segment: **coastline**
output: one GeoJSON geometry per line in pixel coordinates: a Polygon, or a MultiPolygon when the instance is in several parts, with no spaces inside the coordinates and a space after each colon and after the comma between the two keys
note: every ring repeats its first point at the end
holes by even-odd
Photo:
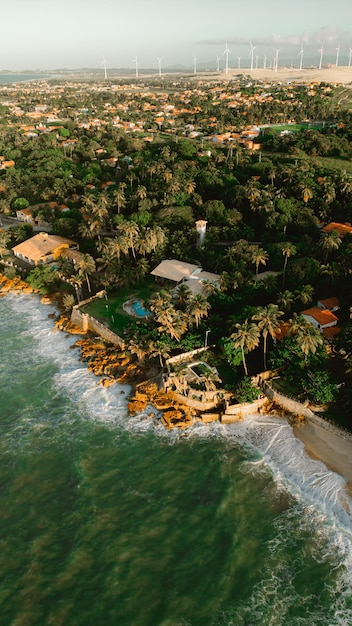
{"type": "Polygon", "coordinates": [[[340,435],[338,425],[334,428],[326,428],[316,420],[307,419],[299,425],[293,424],[292,426],[294,435],[301,440],[305,447],[306,452],[312,458],[320,460],[331,470],[341,475],[347,482],[347,489],[352,497],[352,466],[351,462],[352,456],[352,440],[343,437],[342,431],[340,435]]]}
{"type": "MultiPolygon", "coordinates": [[[[320,418],[307,418],[298,424],[285,415],[284,419],[290,422],[294,434],[304,445],[306,453],[311,457],[322,462],[331,470],[341,475],[346,481],[346,486],[352,498],[352,465],[350,459],[352,459],[352,432],[350,438],[344,436],[344,431],[340,430],[338,425],[325,424],[320,418]]],[[[86,362],[89,370],[103,379],[96,384],[110,385],[118,382],[132,384],[134,371],[125,366],[130,363],[129,359],[124,363],[116,363],[116,353],[114,349],[113,366],[108,354],[109,348],[102,350],[104,344],[96,345],[97,341],[91,333],[87,333],[75,327],[63,316],[54,299],[43,296],[40,300],[43,305],[51,304],[57,309],[59,316],[53,329],[80,336],[80,338],[75,345],[81,349],[81,359],[86,362]],[[100,354],[95,367],[94,361],[88,362],[94,351],[100,354]],[[110,370],[106,377],[105,365],[110,370]],[[124,373],[120,372],[123,365],[124,373]],[[98,346],[98,350],[93,349],[98,346]]],[[[0,273],[0,298],[9,293],[40,295],[21,279],[10,280],[0,273]]],[[[144,387],[150,386],[146,380],[141,386],[140,393],[131,394],[129,404],[132,413],[144,409],[147,404],[152,402],[152,398],[143,397],[144,387]]],[[[170,403],[166,401],[165,394],[158,392],[156,388],[153,392],[156,402],[156,408],[160,410],[171,409],[170,403]]],[[[195,422],[188,413],[185,427],[195,422]]],[[[171,423],[165,419],[161,421],[166,428],[171,423]]]]}

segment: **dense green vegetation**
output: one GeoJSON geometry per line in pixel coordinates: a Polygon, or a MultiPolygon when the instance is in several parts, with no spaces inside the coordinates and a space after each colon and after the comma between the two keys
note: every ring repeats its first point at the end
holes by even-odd
{"type": "MultiPolygon", "coordinates": [[[[93,305],[91,311],[118,332],[124,332],[131,350],[141,362],[146,358],[162,362],[170,353],[202,346],[209,330],[209,342],[216,347],[219,371],[232,371],[227,384],[242,397],[253,397],[244,375],[257,373],[269,365],[280,367],[287,382],[294,381],[299,393],[318,403],[332,403],[349,411],[350,403],[343,390],[338,392],[335,385],[350,379],[350,362],[335,351],[342,367],[329,369],[331,361],[323,336],[298,315],[324,297],[336,296],[340,299],[339,324],[345,329],[338,340],[348,355],[352,349],[346,338],[350,330],[352,236],[321,231],[321,226],[330,222],[352,223],[352,193],[351,162],[352,115],[348,108],[340,106],[341,90],[324,84],[312,86],[248,85],[235,81],[225,84],[171,83],[162,87],[157,81],[152,85],[42,83],[30,90],[18,87],[5,93],[11,104],[0,108],[0,153],[16,165],[0,172],[0,209],[4,215],[13,216],[18,209],[30,209],[37,224],[48,224],[52,232],[76,240],[84,256],[75,264],[65,259],[58,260],[55,272],[42,267],[31,271],[27,280],[47,293],[63,280],[70,294],[87,296],[105,287],[109,298],[93,305]],[[221,275],[218,290],[206,284],[203,295],[193,296],[181,287],[172,297],[167,285],[150,285],[149,272],[166,257],[180,259],[221,275]],[[121,306],[130,296],[145,299],[154,315],[147,321],[132,322],[121,306]],[[42,102],[62,120],[55,125],[32,123],[31,111],[42,102]],[[253,123],[263,130],[253,141],[261,146],[254,150],[245,143],[244,132],[253,123]],[[204,244],[198,246],[195,222],[199,217],[208,221],[204,244]],[[273,345],[281,321],[290,321],[289,336],[273,345]],[[219,138],[223,132],[233,136],[233,141],[219,138]],[[260,280],[263,270],[270,273],[260,280]]],[[[10,247],[30,236],[32,227],[22,224],[0,233],[0,254],[8,260],[10,247]]]]}

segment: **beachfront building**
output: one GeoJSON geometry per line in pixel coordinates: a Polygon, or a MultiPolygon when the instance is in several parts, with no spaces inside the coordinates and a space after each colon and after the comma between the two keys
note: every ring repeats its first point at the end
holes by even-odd
{"type": "Polygon", "coordinates": [[[211,283],[219,287],[220,279],[220,275],[205,271],[204,272],[200,266],[174,259],[169,259],[161,262],[151,273],[155,277],[169,281],[177,285],[181,284],[185,284],[193,294],[202,293],[205,283],[211,283]]]}
{"type": "Polygon", "coordinates": [[[12,248],[12,251],[16,257],[30,264],[35,266],[51,262],[60,256],[66,250],[78,250],[78,244],[72,240],[62,237],[56,235],[52,235],[45,232],[41,232],[36,235],[12,248]]]}

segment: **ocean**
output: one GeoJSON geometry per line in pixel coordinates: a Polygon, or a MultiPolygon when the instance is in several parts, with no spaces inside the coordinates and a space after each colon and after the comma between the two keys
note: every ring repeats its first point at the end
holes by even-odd
{"type": "Polygon", "coordinates": [[[104,389],[80,360],[75,338],[53,329],[52,308],[40,303],[38,297],[12,294],[0,299],[0,486],[0,622],[2,626],[342,626],[352,625],[352,506],[342,478],[305,454],[302,443],[294,437],[290,426],[280,417],[254,415],[242,422],[227,426],[216,424],[194,426],[186,433],[164,430],[155,411],[149,406],[145,414],[130,417],[127,410],[128,386],[119,384],[104,389]]]}
{"type": "Polygon", "coordinates": [[[18,73],[2,74],[0,72],[0,85],[5,84],[11,84],[36,80],[46,80],[55,77],[49,73],[47,75],[43,74],[27,73],[22,74],[18,73]]]}

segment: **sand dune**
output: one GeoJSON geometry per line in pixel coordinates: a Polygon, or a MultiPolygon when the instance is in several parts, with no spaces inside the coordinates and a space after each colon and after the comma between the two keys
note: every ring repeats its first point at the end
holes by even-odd
{"type": "Polygon", "coordinates": [[[230,80],[239,75],[249,76],[256,80],[271,82],[280,82],[284,83],[293,82],[326,82],[332,84],[343,84],[352,86],[352,67],[344,66],[338,67],[332,66],[320,70],[317,68],[306,68],[301,71],[297,68],[289,68],[283,67],[279,68],[277,72],[269,69],[256,69],[251,72],[248,68],[242,70],[230,69],[228,74],[222,73],[198,73],[193,79],[226,80],[230,80]]]}

